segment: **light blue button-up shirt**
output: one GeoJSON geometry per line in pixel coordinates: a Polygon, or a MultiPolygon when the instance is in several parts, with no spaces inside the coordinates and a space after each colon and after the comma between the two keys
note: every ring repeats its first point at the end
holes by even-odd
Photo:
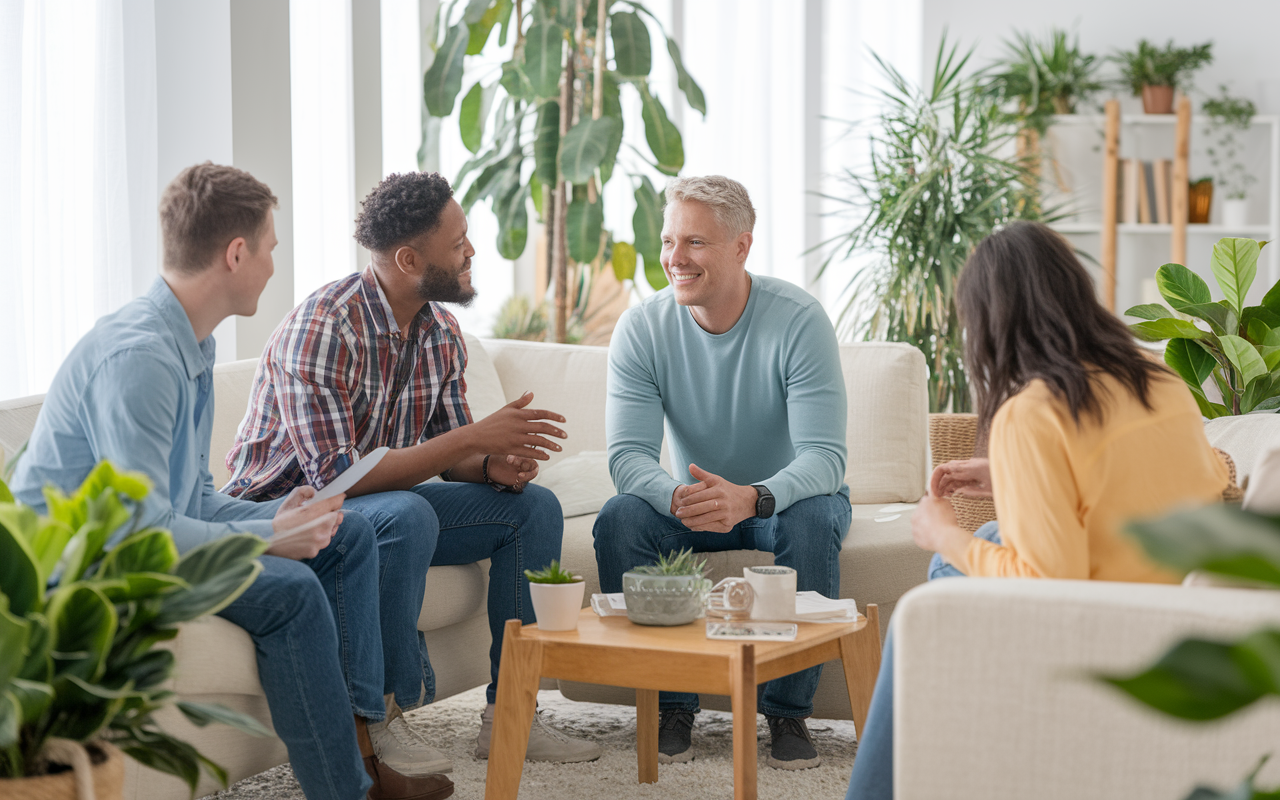
{"type": "Polygon", "coordinates": [[[42,512],[47,510],[41,488],[50,483],[68,492],[76,489],[100,460],[110,460],[117,469],[140,471],[151,478],[155,486],[144,502],[142,525],[170,529],[180,553],[232,532],[251,532],[266,537],[273,533],[269,509],[260,504],[238,500],[216,492],[208,466],[213,418],[212,374],[216,344],[211,336],[198,343],[185,311],[163,278],[158,277],[147,293],[99,320],[92,330],[78,342],[59,369],[42,406],[27,449],[19,461],[10,488],[18,499],[42,512]],[[267,519],[247,520],[235,518],[266,515],[267,519]]]}

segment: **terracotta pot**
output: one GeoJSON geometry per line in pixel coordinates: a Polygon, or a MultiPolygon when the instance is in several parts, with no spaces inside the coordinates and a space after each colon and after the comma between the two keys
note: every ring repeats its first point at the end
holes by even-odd
{"type": "Polygon", "coordinates": [[[1212,203],[1213,189],[1213,182],[1209,178],[1190,183],[1188,202],[1188,223],[1205,224],[1209,222],[1212,203]]]}
{"type": "Polygon", "coordinates": [[[1173,113],[1173,106],[1174,88],[1170,86],[1156,86],[1148,85],[1143,87],[1142,93],[1144,112],[1148,114],[1168,114],[1173,113]]]}
{"type": "MultiPolygon", "coordinates": [[[[0,796],[8,800],[86,800],[77,791],[75,772],[69,769],[57,774],[15,779],[0,779],[0,796]]],[[[99,741],[85,744],[92,761],[91,771],[93,788],[97,800],[121,800],[123,792],[125,756],[121,751],[108,743],[99,741]]]]}

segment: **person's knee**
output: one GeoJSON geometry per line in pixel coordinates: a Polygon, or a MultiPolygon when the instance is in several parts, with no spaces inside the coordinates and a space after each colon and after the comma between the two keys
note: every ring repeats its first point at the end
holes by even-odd
{"type": "Polygon", "coordinates": [[[328,599],[318,576],[306,563],[289,559],[280,559],[271,571],[262,573],[257,580],[271,581],[272,597],[277,598],[285,625],[294,620],[304,622],[313,618],[322,618],[330,613],[328,599]]]}
{"type": "Polygon", "coordinates": [[[343,520],[330,543],[329,547],[338,547],[348,554],[356,554],[364,552],[375,553],[377,548],[376,533],[374,526],[366,516],[356,511],[343,509],[343,520]]]}
{"type": "Polygon", "coordinates": [[[437,514],[430,502],[420,495],[412,491],[396,491],[384,493],[385,511],[403,535],[398,537],[397,548],[403,547],[408,548],[422,556],[429,563],[435,551],[439,536],[440,526],[437,514]]]}
{"type": "Polygon", "coordinates": [[[657,534],[662,528],[661,519],[647,501],[633,495],[619,494],[609,499],[598,514],[593,526],[592,532],[598,560],[603,561],[609,554],[627,551],[639,542],[652,539],[656,546],[657,534]]]}
{"type": "Polygon", "coordinates": [[[564,513],[559,500],[552,491],[542,486],[530,484],[526,486],[519,496],[519,502],[524,508],[526,520],[536,522],[540,528],[554,529],[563,532],[564,513]]]}
{"type": "Polygon", "coordinates": [[[842,543],[851,523],[851,508],[848,501],[841,495],[821,495],[800,500],[780,514],[777,534],[779,538],[818,543],[833,541],[838,545],[842,543]]]}

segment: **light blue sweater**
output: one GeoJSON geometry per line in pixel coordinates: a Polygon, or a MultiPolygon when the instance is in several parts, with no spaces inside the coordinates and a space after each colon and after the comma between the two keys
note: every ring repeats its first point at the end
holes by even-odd
{"type": "Polygon", "coordinates": [[[618,492],[642,497],[661,513],[670,516],[671,497],[677,485],[694,483],[688,468],[691,462],[738,485],[764,484],[775,496],[777,513],[810,496],[849,493],[843,482],[846,463],[846,398],[835,331],[820,302],[796,286],[777,279],[752,275],[749,299],[742,316],[730,331],[717,335],[702,330],[687,307],[678,306],[669,287],[623,313],[610,342],[606,423],[610,472],[618,492]],[[665,417],[676,478],[658,465],[665,417]]]}

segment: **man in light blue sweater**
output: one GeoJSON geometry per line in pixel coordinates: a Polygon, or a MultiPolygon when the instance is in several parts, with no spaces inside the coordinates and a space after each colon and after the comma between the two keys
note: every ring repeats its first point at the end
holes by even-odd
{"type": "MultiPolygon", "coordinates": [[[[745,271],[756,216],[744,186],[723,176],[677,179],[667,189],[661,261],[671,285],[623,314],[610,345],[606,419],[610,470],[619,494],[602,508],[593,531],[602,590],[619,593],[623,572],[685,547],[700,552],[742,549],[772,551],[777,564],[796,569],[798,588],[838,597],[840,548],[852,518],[845,473],[846,400],[834,328],[818,300],[791,284],[745,271]],[[658,465],[665,418],[676,477],[658,465]]],[[[820,763],[806,726],[821,666],[765,683],[759,704],[771,730],[770,767],[807,769],[820,763]]],[[[665,763],[692,759],[691,728],[699,707],[697,694],[663,692],[660,697],[659,760],[665,763]]]]}

